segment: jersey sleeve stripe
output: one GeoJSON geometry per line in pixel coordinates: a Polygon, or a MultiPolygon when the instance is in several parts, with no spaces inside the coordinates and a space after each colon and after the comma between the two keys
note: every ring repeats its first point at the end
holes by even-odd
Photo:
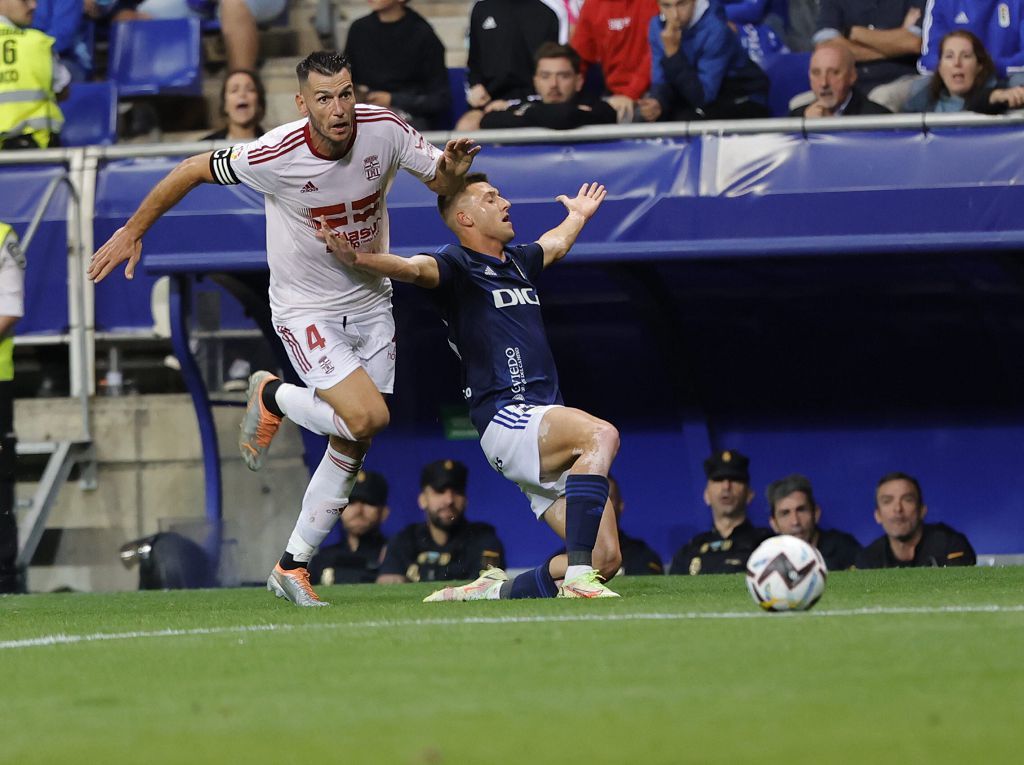
{"type": "Polygon", "coordinates": [[[250,152],[250,159],[254,159],[260,156],[274,151],[303,133],[303,129],[299,128],[283,137],[280,141],[275,144],[268,145],[259,147],[250,152]]]}
{"type": "Polygon", "coordinates": [[[238,185],[240,181],[231,167],[230,161],[230,157],[232,149],[227,148],[217,150],[212,153],[210,162],[211,172],[216,183],[223,185],[238,185]]]}
{"type": "Polygon", "coordinates": [[[368,116],[357,115],[356,123],[363,124],[382,122],[392,122],[399,125],[406,133],[411,133],[411,128],[402,120],[396,116],[390,115],[390,113],[384,113],[384,114],[368,116]]]}
{"type": "Polygon", "coordinates": [[[296,148],[304,144],[305,140],[303,136],[299,135],[294,141],[289,144],[282,146],[273,153],[269,154],[265,154],[255,159],[251,157],[249,162],[250,166],[254,166],[263,163],[276,159],[290,152],[296,148]]]}

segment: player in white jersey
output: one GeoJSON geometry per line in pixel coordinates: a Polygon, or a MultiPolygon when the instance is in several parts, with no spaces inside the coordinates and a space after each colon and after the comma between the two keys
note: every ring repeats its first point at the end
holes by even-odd
{"type": "Polygon", "coordinates": [[[283,383],[267,371],[256,372],[250,379],[248,404],[238,445],[249,468],[258,470],[284,415],[311,431],[330,436],[328,448],[304,495],[302,509],[285,551],[268,580],[268,589],[300,606],[325,606],[309,584],[307,562],[340,517],[373,436],[387,425],[390,417],[384,395],[392,392],[396,354],[389,279],[354,273],[340,265],[316,235],[324,219],[360,251],[386,252],[389,244],[385,196],[399,168],[407,169],[435,193],[445,194],[458,189],[479,148],[469,139],[451,140],[441,153],[393,113],[380,107],[357,105],[348,60],[337,53],[312,53],[296,67],[300,87],[295,101],[304,119],[275,129],[255,142],[186,158],[147,195],[136,212],[93,256],[88,275],[97,282],[126,260],[125,277],[131,279],[141,255],[141,238],[157,219],[201,183],[246,184],[265,194],[271,310],[275,328],[306,388],[283,383]]]}

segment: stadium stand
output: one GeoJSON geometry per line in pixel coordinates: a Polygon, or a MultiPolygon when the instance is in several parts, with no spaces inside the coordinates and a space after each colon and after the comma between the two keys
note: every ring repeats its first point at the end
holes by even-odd
{"type": "Polygon", "coordinates": [[[69,97],[60,105],[65,117],[65,124],[61,134],[62,145],[71,147],[95,145],[109,145],[117,141],[117,105],[118,97],[116,84],[110,81],[91,83],[75,83],[70,90],[69,97]]]}
{"type": "Polygon", "coordinates": [[[121,97],[165,95],[199,95],[203,93],[201,65],[200,24],[197,18],[119,22],[112,25],[108,69],[108,78],[116,84],[121,97]]]}

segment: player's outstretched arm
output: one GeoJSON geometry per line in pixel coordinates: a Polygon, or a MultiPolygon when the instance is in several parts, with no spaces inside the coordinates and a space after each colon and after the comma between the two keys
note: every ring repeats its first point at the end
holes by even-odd
{"type": "Polygon", "coordinates": [[[132,279],[142,251],[142,238],[146,231],[166,212],[172,208],[193,189],[201,183],[214,181],[210,165],[211,151],[184,159],[149,192],[136,211],[92,257],[87,274],[94,282],[100,282],[122,262],[128,261],[124,271],[126,279],[132,279]]]}
{"type": "Polygon", "coordinates": [[[605,198],[607,191],[604,186],[596,182],[582,185],[576,197],[571,199],[564,195],[557,196],[556,201],[560,202],[567,208],[567,216],[561,224],[542,235],[538,241],[544,252],[544,264],[545,268],[566,255],[575,242],[584,225],[593,215],[605,198]]]}
{"type": "Polygon", "coordinates": [[[334,256],[344,266],[359,269],[425,288],[436,288],[440,282],[439,270],[435,258],[425,255],[417,255],[409,258],[387,253],[372,253],[360,252],[354,249],[348,239],[327,225],[325,218],[320,217],[321,227],[316,236],[324,241],[334,256]]]}
{"type": "Polygon", "coordinates": [[[442,154],[438,159],[434,178],[426,183],[427,187],[436,194],[443,195],[448,195],[458,190],[462,179],[471,167],[474,157],[481,149],[471,138],[459,138],[448,141],[442,154]]]}

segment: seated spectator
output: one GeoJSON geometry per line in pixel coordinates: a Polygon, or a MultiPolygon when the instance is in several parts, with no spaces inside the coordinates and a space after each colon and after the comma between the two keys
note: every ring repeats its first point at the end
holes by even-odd
{"type": "Polygon", "coordinates": [[[651,64],[651,51],[646,37],[650,22],[658,13],[658,0],[585,0],[571,44],[584,62],[584,75],[588,65],[600,65],[608,95],[605,100],[617,111],[617,122],[656,121],[662,109],[656,99],[646,96],[650,84],[651,64]]]}
{"type": "Polygon", "coordinates": [[[541,45],[536,52],[536,67],[533,79],[535,94],[521,100],[492,100],[483,110],[472,110],[464,115],[459,124],[461,130],[528,127],[543,127],[553,129],[569,129],[589,124],[615,124],[617,117],[614,109],[604,101],[582,95],[583,80],[579,55],[569,46],[548,42],[541,45]]]}
{"type": "Polygon", "coordinates": [[[869,99],[885,106],[892,111],[900,111],[911,94],[911,87],[919,78],[915,63],[921,52],[921,18],[924,0],[898,0],[882,3],[859,0],[822,0],[814,42],[819,44],[830,40],[849,48],[856,61],[858,87],[869,99]]]}
{"type": "Polygon", "coordinates": [[[553,10],[540,0],[479,0],[473,6],[470,17],[467,74],[468,85],[467,102],[472,109],[481,109],[494,99],[503,100],[527,98],[532,92],[532,77],[534,69],[534,53],[543,42],[559,42],[559,18],[553,10]]]}
{"type": "Polygon", "coordinates": [[[631,576],[642,575],[660,575],[665,573],[661,558],[656,551],[641,539],[629,536],[621,529],[621,517],[625,507],[618,482],[613,476],[609,475],[609,500],[615,513],[618,529],[619,543],[622,560],[622,567],[620,573],[631,576]]]}
{"type": "Polygon", "coordinates": [[[388,486],[382,474],[368,471],[360,471],[341,516],[344,538],[340,544],[324,547],[318,550],[309,565],[310,576],[313,583],[326,585],[339,584],[372,583],[376,580],[383,557],[386,539],[380,530],[390,511],[387,505],[388,486]]]}
{"type": "Polygon", "coordinates": [[[754,495],[750,487],[749,458],[734,449],[713,453],[703,464],[707,482],[704,493],[704,501],[711,508],[713,527],[710,531],[697,535],[677,551],[671,563],[670,574],[711,574],[744,572],[748,557],[760,543],[772,535],[770,529],[754,527],[747,517],[747,508],[754,495]]]}
{"type": "Polygon", "coordinates": [[[850,533],[820,528],[821,508],[816,502],[810,480],[802,475],[794,474],[769,484],[767,492],[770,516],[769,523],[775,533],[795,536],[817,548],[831,571],[851,569],[861,548],[860,543],[850,533]]]}
{"type": "Polygon", "coordinates": [[[982,43],[994,62],[996,78],[1006,78],[1011,86],[1024,85],[1024,0],[929,0],[926,10],[927,17],[923,23],[922,51],[917,70],[924,75],[934,73],[938,66],[942,40],[951,32],[960,30],[972,32],[982,43]]]}
{"type": "Polygon", "coordinates": [[[943,523],[929,524],[922,523],[928,511],[918,480],[904,473],[894,472],[881,477],[876,488],[875,519],[886,533],[863,549],[856,559],[856,569],[904,567],[971,566],[976,565],[976,555],[966,537],[943,523]]]}
{"type": "Polygon", "coordinates": [[[38,0],[33,17],[32,28],[39,30],[54,38],[54,50],[71,75],[73,81],[85,81],[92,69],[92,58],[85,41],[86,23],[83,13],[83,0],[38,0]]]}
{"type": "Polygon", "coordinates": [[[465,520],[467,471],[465,464],[451,460],[442,460],[425,465],[421,474],[421,491],[417,502],[426,515],[426,522],[411,524],[394,536],[388,544],[377,582],[386,584],[408,582],[476,579],[487,566],[505,568],[504,548],[491,524],[465,520]]]}
{"type": "Polygon", "coordinates": [[[769,82],[767,75],[749,58],[727,21],[721,6],[711,0],[659,0],[660,15],[649,22],[649,40],[652,59],[651,82],[652,93],[659,103],[661,120],[732,119],[770,117],[771,113],[767,105],[769,82]]]}
{"type": "Polygon", "coordinates": [[[815,98],[812,103],[792,110],[789,115],[813,118],[876,114],[890,114],[889,110],[865,97],[855,86],[857,74],[853,53],[844,45],[829,41],[818,46],[811,57],[809,71],[810,86],[815,98]]]}
{"type": "Polygon", "coordinates": [[[407,7],[407,0],[369,0],[373,12],[354,21],[348,32],[346,51],[352,66],[352,75],[358,97],[361,102],[389,108],[418,130],[447,129],[450,125],[441,123],[450,108],[451,97],[445,60],[445,49],[431,25],[417,12],[407,7]]]}
{"type": "Polygon", "coordinates": [[[170,19],[193,16],[202,18],[211,17],[214,13],[218,16],[227,54],[227,70],[257,70],[259,55],[259,25],[272,21],[282,14],[287,4],[287,0],[144,0],[136,5],[138,18],[170,19]]]}
{"type": "Polygon", "coordinates": [[[3,39],[3,57],[0,61],[0,133],[0,150],[46,148],[59,145],[59,132],[65,120],[56,102],[66,97],[71,75],[60,61],[54,46],[54,38],[31,27],[36,6],[35,0],[0,0],[0,35],[3,39]]]}
{"type": "Polygon", "coordinates": [[[248,142],[256,139],[266,132],[261,124],[266,112],[266,95],[262,81],[256,72],[248,70],[239,70],[228,73],[222,85],[220,99],[220,116],[226,120],[226,127],[205,136],[202,140],[230,140],[236,142],[248,142]]]}
{"type": "Polygon", "coordinates": [[[1008,87],[1006,80],[997,80],[994,63],[978,37],[966,30],[957,30],[946,35],[940,45],[941,53],[936,71],[930,77],[926,88],[917,92],[907,103],[905,110],[909,112],[956,112],[969,111],[987,114],[998,114],[1024,106],[1024,86],[1008,87]]]}

